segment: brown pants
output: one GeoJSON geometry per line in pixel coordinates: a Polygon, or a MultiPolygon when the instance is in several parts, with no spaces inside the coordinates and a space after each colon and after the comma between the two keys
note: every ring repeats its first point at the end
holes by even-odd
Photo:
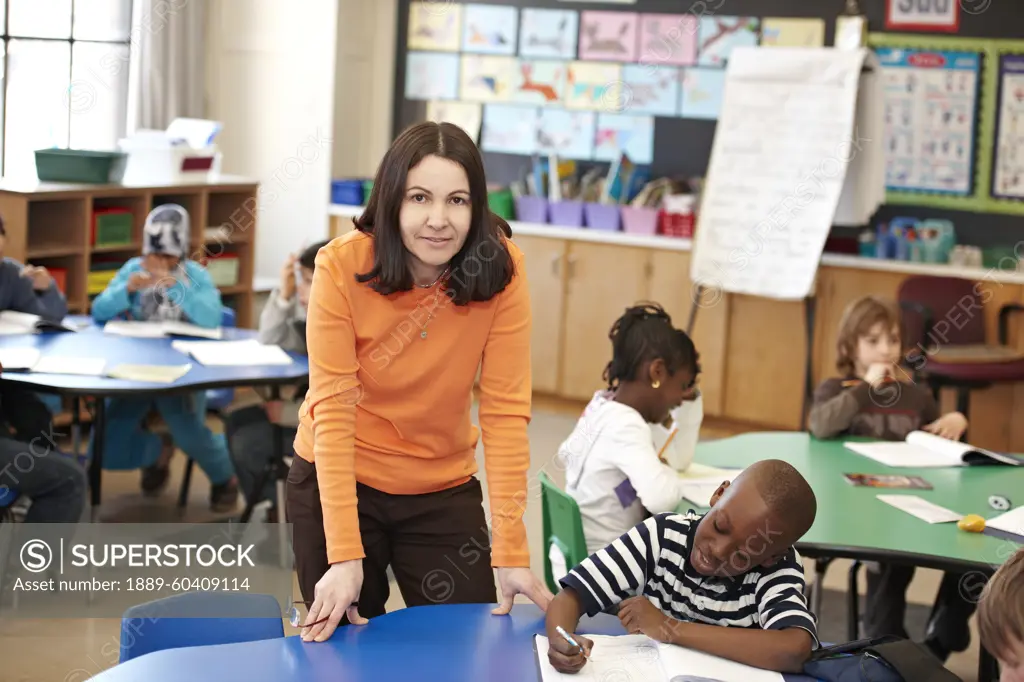
{"type": "MultiPolygon", "coordinates": [[[[440,492],[418,495],[391,495],[357,483],[358,516],[365,557],[363,561],[363,584],[359,599],[359,614],[368,618],[383,615],[390,591],[386,569],[390,564],[406,606],[446,603],[495,603],[496,597],[488,531],[482,505],[480,482],[474,478],[464,484],[440,492]]],[[[313,603],[316,584],[329,568],[319,488],[314,464],[295,456],[287,480],[287,517],[293,528],[293,545],[300,589],[304,602],[313,603]]]]}

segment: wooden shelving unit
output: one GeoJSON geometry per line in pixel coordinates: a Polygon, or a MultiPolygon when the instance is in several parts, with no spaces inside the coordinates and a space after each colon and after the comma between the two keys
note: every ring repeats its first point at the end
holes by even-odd
{"type": "Polygon", "coordinates": [[[67,270],[65,292],[71,313],[89,313],[90,299],[87,290],[88,274],[95,257],[105,261],[125,261],[141,253],[142,231],[146,216],[153,207],[163,203],[179,203],[189,212],[191,221],[190,259],[199,260],[208,255],[230,254],[239,257],[238,283],[220,288],[224,304],[236,310],[238,327],[253,327],[253,289],[258,184],[253,180],[231,176],[220,176],[209,181],[153,186],[99,185],[0,180],[0,210],[7,232],[6,255],[23,262],[67,270]],[[93,246],[90,240],[94,210],[112,207],[131,210],[133,219],[132,244],[93,246]]]}

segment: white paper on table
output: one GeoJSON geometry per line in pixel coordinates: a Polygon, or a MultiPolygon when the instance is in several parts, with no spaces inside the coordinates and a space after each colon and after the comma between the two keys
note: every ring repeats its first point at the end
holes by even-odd
{"type": "Polygon", "coordinates": [[[41,356],[41,352],[37,349],[32,347],[11,347],[7,348],[0,348],[0,367],[5,371],[29,370],[37,364],[41,356]]]}
{"type": "Polygon", "coordinates": [[[164,338],[166,335],[160,322],[136,321],[116,321],[108,321],[103,328],[103,333],[135,338],[164,338]]]}
{"type": "Polygon", "coordinates": [[[1024,536],[1024,505],[1018,507],[986,521],[986,527],[1018,535],[1024,536]]]}
{"type": "Polygon", "coordinates": [[[293,360],[278,346],[261,344],[255,339],[236,341],[172,341],[173,349],[191,356],[203,366],[248,366],[291,365],[293,360]]]}
{"type": "Polygon", "coordinates": [[[101,376],[104,372],[106,361],[102,358],[84,358],[51,356],[43,355],[32,369],[33,373],[57,374],[91,376],[101,376]]]}
{"type": "Polygon", "coordinates": [[[727,682],[783,682],[784,678],[781,674],[745,665],[671,644],[658,643],[662,666],[666,673],[666,678],[671,682],[678,680],[686,682],[701,682],[705,680],[727,682]]]}
{"type": "Polygon", "coordinates": [[[908,513],[931,524],[958,521],[962,518],[962,515],[928,501],[916,495],[880,494],[875,497],[881,501],[908,513]]]}
{"type": "Polygon", "coordinates": [[[1022,463],[1014,457],[980,448],[969,444],[951,440],[923,431],[912,431],[903,442],[887,442],[865,443],[850,442],[844,443],[844,447],[891,467],[929,468],[962,466],[971,463],[981,462],[991,464],[990,460],[1019,467],[1022,463]]]}
{"type": "Polygon", "coordinates": [[[701,507],[709,507],[711,498],[723,482],[727,480],[731,482],[742,472],[738,471],[725,472],[721,475],[702,478],[685,478],[681,475],[683,479],[681,486],[684,498],[701,507]]]}

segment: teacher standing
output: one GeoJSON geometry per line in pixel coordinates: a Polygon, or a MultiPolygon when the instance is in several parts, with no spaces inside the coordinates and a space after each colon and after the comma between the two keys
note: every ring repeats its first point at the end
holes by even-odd
{"type": "Polygon", "coordinates": [[[530,354],[531,312],[522,253],[510,240],[509,225],[489,211],[483,164],[474,142],[458,126],[427,122],[410,127],[397,138],[380,164],[368,204],[354,231],[322,247],[316,260],[307,323],[310,381],[295,442],[296,456],[288,476],[287,513],[293,526],[294,550],[301,593],[309,609],[302,638],[324,642],[340,623],[360,624],[386,611],[389,564],[407,606],[437,603],[496,603],[495,571],[502,596],[496,614],[508,613],[518,592],[545,609],[552,596],[531,571],[524,524],[529,448],[527,432],[531,403],[530,354]],[[485,518],[474,456],[482,430],[491,512],[490,522],[485,518]],[[479,430],[470,422],[474,383],[479,370],[479,430]]]}

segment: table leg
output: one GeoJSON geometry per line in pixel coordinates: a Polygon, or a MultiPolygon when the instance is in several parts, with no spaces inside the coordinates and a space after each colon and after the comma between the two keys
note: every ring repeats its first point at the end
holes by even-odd
{"type": "Polygon", "coordinates": [[[101,499],[101,487],[103,455],[105,444],[105,400],[99,396],[95,401],[95,412],[93,428],[93,450],[89,470],[89,476],[91,499],[91,522],[98,521],[101,499]]]}
{"type": "Polygon", "coordinates": [[[847,593],[848,605],[848,641],[854,641],[859,639],[859,606],[858,583],[858,573],[862,565],[860,561],[854,561],[849,569],[847,593]]]}
{"type": "Polygon", "coordinates": [[[81,435],[81,423],[80,416],[81,400],[79,396],[74,395],[71,402],[72,408],[72,432],[73,454],[82,464],[81,435]]]}

